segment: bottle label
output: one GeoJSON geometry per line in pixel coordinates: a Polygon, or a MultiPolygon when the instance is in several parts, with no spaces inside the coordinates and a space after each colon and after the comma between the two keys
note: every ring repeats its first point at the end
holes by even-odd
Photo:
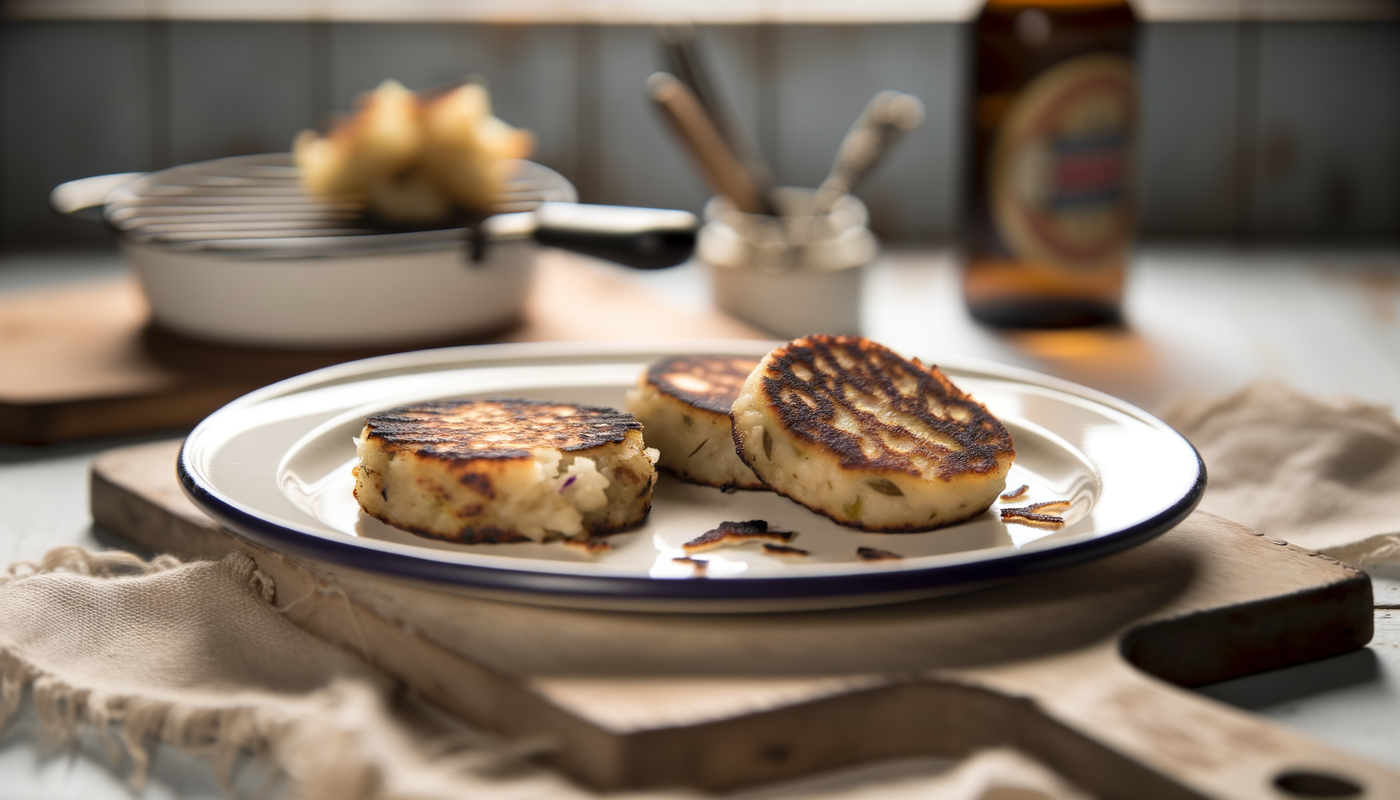
{"type": "Polygon", "coordinates": [[[1066,62],[1043,73],[1018,94],[1008,110],[993,147],[990,180],[992,213],[1001,236],[1018,257],[1054,267],[1089,270],[1120,265],[1126,257],[1134,222],[1132,163],[1137,101],[1131,61],[1116,55],[1093,55],[1066,62]]]}

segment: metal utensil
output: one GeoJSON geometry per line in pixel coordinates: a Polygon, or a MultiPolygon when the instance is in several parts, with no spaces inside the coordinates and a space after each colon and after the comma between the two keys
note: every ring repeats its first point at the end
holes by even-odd
{"type": "Polygon", "coordinates": [[[646,92],[700,167],[702,173],[715,191],[727,197],[743,212],[756,214],[771,214],[771,209],[749,173],[731,150],[695,95],[685,83],[669,73],[659,72],[649,77],[645,84],[646,92]]]}
{"type": "Polygon", "coordinates": [[[713,122],[716,129],[748,173],[767,209],[765,213],[776,214],[770,196],[773,185],[772,172],[762,158],[756,147],[729,111],[729,106],[723,101],[699,48],[697,32],[691,23],[683,21],[658,23],[657,34],[663,61],[671,73],[688,85],[713,122]]]}
{"type": "Polygon", "coordinates": [[[817,217],[828,213],[837,199],[850,192],[859,181],[888,150],[891,144],[902,135],[919,127],[924,119],[923,103],[914,95],[893,91],[882,91],[874,96],[843,139],[829,174],[817,190],[809,214],[817,217]]]}

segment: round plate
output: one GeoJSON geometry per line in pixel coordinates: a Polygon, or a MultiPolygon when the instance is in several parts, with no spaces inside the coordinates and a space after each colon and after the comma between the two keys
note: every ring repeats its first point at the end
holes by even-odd
{"type": "Polygon", "coordinates": [[[1170,427],[1142,411],[1101,393],[1034,373],[968,360],[934,360],[956,384],[979,400],[1010,429],[1017,452],[1007,489],[1028,485],[1028,491],[965,523],[924,533],[874,534],[844,528],[772,492],[728,492],[687,484],[663,473],[656,486],[651,514],[642,527],[607,537],[613,548],[595,556],[562,543],[462,545],[416,537],[363,514],[351,494],[354,439],[370,413],[414,402],[449,398],[526,397],[622,408],[625,394],[649,362],[682,352],[763,355],[773,343],[705,341],[623,345],[505,345],[455,348],[387,356],[324,369],[250,393],[208,417],[187,437],[177,465],[181,481],[194,502],[228,527],[275,549],[395,577],[429,581],[477,595],[545,605],[649,611],[745,612],[850,607],[902,601],[976,588],[1022,575],[1104,556],[1137,545],[1173,527],[1194,509],[1205,487],[1204,467],[1193,447],[1170,427]],[[758,520],[793,535],[788,544],[808,555],[775,555],[754,544],[696,553],[704,568],[683,560],[683,544],[726,521],[758,520]],[[1052,500],[1071,501],[1062,528],[1005,521],[998,510],[1052,500]],[[861,549],[884,551],[901,557],[866,561],[861,549]]]}

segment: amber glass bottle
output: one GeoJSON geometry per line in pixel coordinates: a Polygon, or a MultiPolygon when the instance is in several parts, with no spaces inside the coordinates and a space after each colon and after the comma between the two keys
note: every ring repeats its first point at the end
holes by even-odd
{"type": "Polygon", "coordinates": [[[1118,320],[1135,214],[1133,166],[1137,121],[1137,98],[1133,62],[1135,19],[1125,0],[989,0],[973,26],[969,137],[972,154],[966,199],[964,297],[974,317],[991,325],[1015,327],[1070,327],[1118,320]]]}

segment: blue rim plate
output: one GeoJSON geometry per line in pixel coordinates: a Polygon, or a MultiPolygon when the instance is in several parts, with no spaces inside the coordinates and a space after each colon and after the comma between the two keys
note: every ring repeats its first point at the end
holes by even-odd
{"type": "Polygon", "coordinates": [[[614,548],[595,556],[559,543],[466,546],[424,539],[392,528],[362,514],[350,493],[354,440],[368,414],[409,402],[462,397],[530,397],[618,407],[646,365],[663,356],[684,353],[764,354],[772,342],[705,342],[532,344],[462,347],[386,356],[327,368],[266,387],[232,402],[203,421],[186,439],[177,464],[182,486],[197,505],[229,528],[280,551],[400,579],[429,582],[474,595],[544,605],[641,611],[748,612],[852,607],[902,601],[968,590],[1104,556],[1141,544],[1178,524],[1196,507],[1205,487],[1205,468],[1193,447],[1166,424],[1120,400],[1058,379],[980,361],[931,359],[1011,429],[1018,454],[1007,487],[1030,486],[1025,494],[963,524],[919,534],[873,534],[845,529],[771,492],[730,492],[685,484],[665,474],[657,484],[651,515],[641,527],[608,538],[614,548]],[[706,552],[704,574],[681,558],[681,544],[726,520],[766,519],[774,529],[794,532],[791,544],[810,553],[802,557],[772,555],[752,545],[706,552]],[[997,508],[1047,500],[1071,500],[1064,527],[1052,528],[1003,521],[997,508]],[[856,549],[874,547],[903,557],[866,562],[856,549]]]}

